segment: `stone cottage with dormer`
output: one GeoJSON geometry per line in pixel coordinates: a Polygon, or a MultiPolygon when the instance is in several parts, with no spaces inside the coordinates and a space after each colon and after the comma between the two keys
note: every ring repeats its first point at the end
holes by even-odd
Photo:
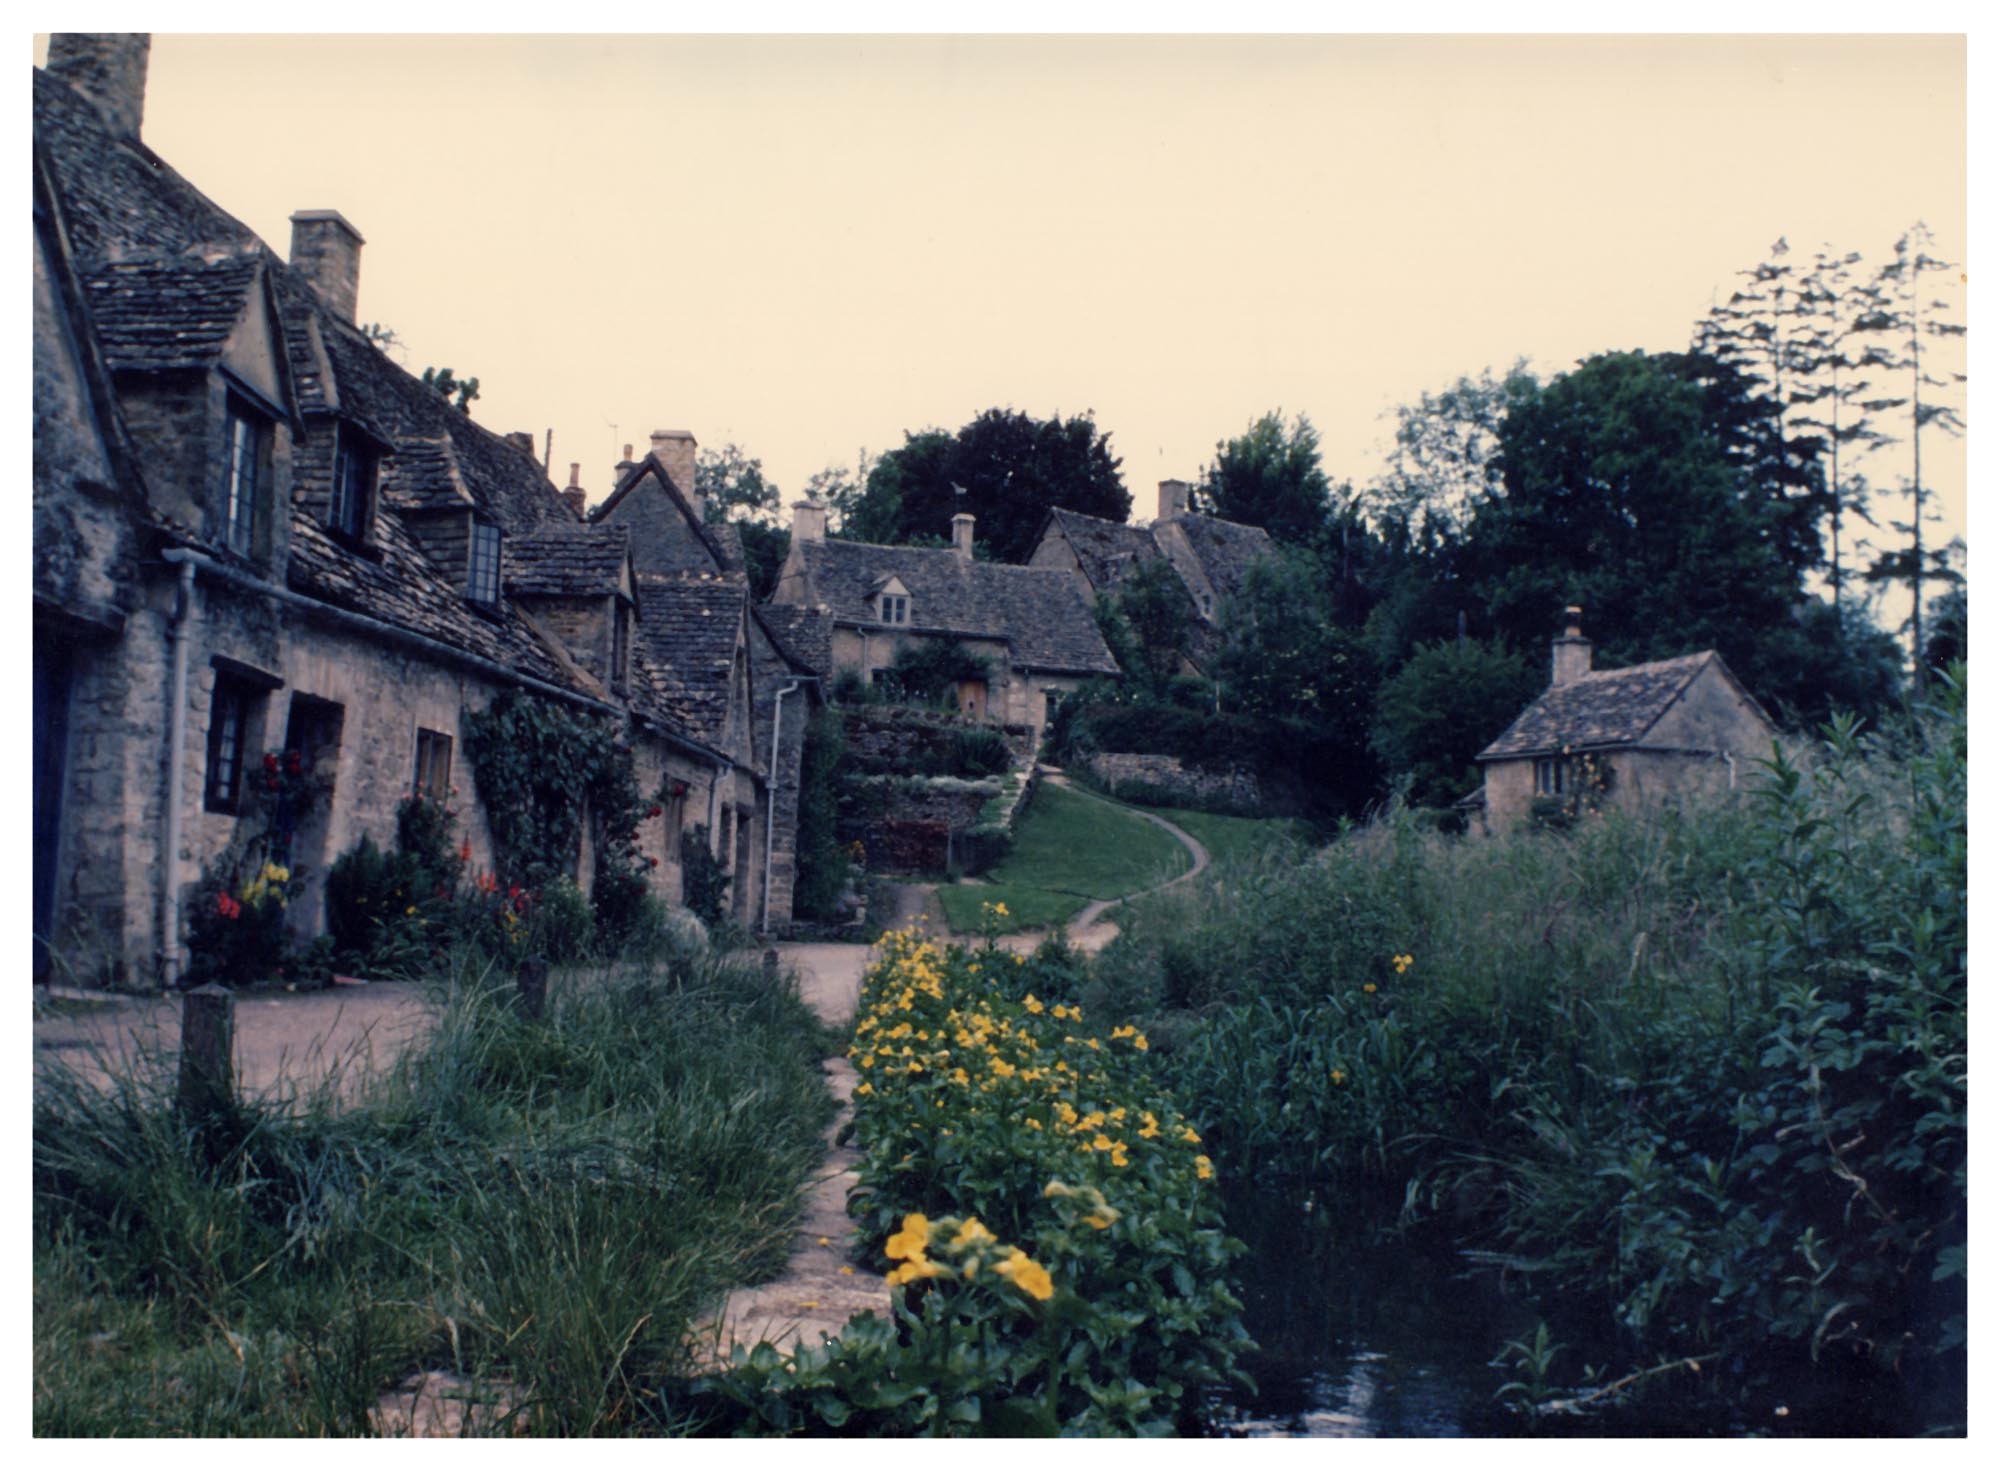
{"type": "Polygon", "coordinates": [[[1479,756],[1483,786],[1462,804],[1494,831],[1541,812],[1554,814],[1617,808],[1635,810],[1735,787],[1751,761],[1770,756],[1777,730],[1763,709],[1713,650],[1617,669],[1593,670],[1591,642],[1582,634],[1582,609],[1567,608],[1565,634],[1553,641],[1550,685],[1479,756]]]}
{"type": "MultiPolygon", "coordinates": [[[[527,435],[494,435],[390,360],[355,325],[362,235],[333,210],[295,214],[289,262],[195,189],[140,140],[149,41],[143,35],[57,35],[34,75],[33,914],[36,972],[134,988],[175,981],[184,966],[185,902],[195,882],[240,833],[247,785],[265,751],[297,752],[328,795],[321,812],[292,835],[292,860],[311,877],[294,922],[316,930],[325,867],[364,835],[386,845],[407,794],[456,790],[475,869],[494,864],[475,782],[462,773],[462,720],[507,690],[524,691],[609,723],[631,750],[641,790],[669,798],[638,837],[663,897],[677,901],[686,833],[701,826],[730,875],[733,916],[751,926],[789,919],[800,735],[817,678],[754,614],[726,541],[689,524],[693,437],[662,437],[681,459],[621,466],[620,493],[650,480],[679,518],[586,517],[575,466],[567,492],[551,485],[527,435]]],[[[587,835],[574,869],[587,885],[592,861],[587,835]]]]}

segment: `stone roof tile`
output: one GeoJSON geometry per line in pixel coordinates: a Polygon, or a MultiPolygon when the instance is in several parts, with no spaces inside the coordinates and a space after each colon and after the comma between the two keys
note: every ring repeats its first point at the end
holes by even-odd
{"type": "Polygon", "coordinates": [[[212,258],[191,254],[149,255],[99,263],[82,274],[90,311],[108,365],[115,370],[158,371],[211,367],[243,317],[261,265],[257,252],[239,251],[212,258]]]}
{"type": "Polygon", "coordinates": [[[1637,744],[1710,661],[1721,662],[1713,650],[1614,670],[1596,670],[1546,690],[1476,759],[1485,761],[1578,750],[1637,744]]]}
{"type": "Polygon", "coordinates": [[[504,583],[514,594],[577,597],[601,597],[622,594],[625,574],[630,559],[629,534],[627,527],[573,523],[567,526],[555,525],[506,537],[503,544],[504,583]]]}
{"type": "Polygon", "coordinates": [[[749,599],[748,580],[740,573],[643,574],[635,580],[641,642],[667,705],[678,713],[695,739],[718,748],[726,740],[734,664],[743,615],[749,599]]]}

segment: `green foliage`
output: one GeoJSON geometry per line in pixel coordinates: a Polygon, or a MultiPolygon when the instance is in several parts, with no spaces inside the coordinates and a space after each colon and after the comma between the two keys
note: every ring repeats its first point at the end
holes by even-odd
{"type": "Polygon", "coordinates": [[[1241,437],[1218,443],[1216,461],[1205,468],[1196,494],[1201,508],[1223,519],[1262,527],[1280,541],[1301,545],[1311,540],[1323,529],[1331,510],[1331,488],[1320,463],[1318,432],[1302,413],[1287,426],[1280,410],[1255,420],[1241,437]]]}
{"type": "Polygon", "coordinates": [[[352,849],[335,860],[329,871],[325,894],[327,933],[334,944],[339,964],[376,976],[404,975],[428,960],[430,948],[423,938],[422,914],[425,891],[420,887],[415,863],[399,853],[385,854],[365,832],[352,849]]]}
{"type": "Polygon", "coordinates": [[[768,1273],[784,1258],[831,1109],[820,1075],[820,1028],[792,990],[770,987],[757,965],[691,951],[668,969],[565,979],[541,1024],[518,1016],[509,984],[488,988],[475,970],[454,977],[428,1041],[385,1085],[342,1100],[338,1078],[287,1107],[244,1104],[231,1133],[203,1152],[171,1110],[171,1066],[118,1067],[107,1082],[51,1064],[38,1084],[34,1112],[35,1427],[40,1434],[364,1435],[379,1397],[415,1370],[439,1369],[506,1392],[470,1424],[475,1433],[608,1434],[655,1428],[641,1410],[645,1385],[691,1370],[695,1329],[729,1287],[768,1273]]]}
{"type": "Polygon", "coordinates": [[[764,477],[761,460],[750,456],[732,441],[716,449],[702,446],[697,452],[695,468],[695,489],[704,499],[706,520],[715,525],[735,518],[753,522],[779,514],[783,496],[778,486],[764,477]]]}
{"type": "Polygon", "coordinates": [[[1124,520],[1132,505],[1105,435],[1098,432],[1090,413],[1041,420],[1011,409],[989,409],[953,434],[934,429],[905,434],[905,445],[882,455],[867,473],[865,491],[843,510],[840,534],[856,540],[902,545],[920,536],[947,537],[955,513],[973,514],[977,538],[998,561],[1021,562],[1031,553],[1042,521],[1051,508],[1061,507],[1117,521],[1124,520]]]}
{"type": "Polygon", "coordinates": [[[469,413],[469,404],[480,396],[479,378],[457,379],[450,367],[439,368],[426,367],[421,376],[422,383],[435,391],[448,402],[452,402],[462,412],[469,413]]]}
{"type": "Polygon", "coordinates": [[[1464,643],[1439,641],[1416,654],[1380,691],[1371,743],[1386,772],[1411,778],[1406,800],[1417,806],[1447,807],[1481,782],[1476,753],[1502,733],[1544,683],[1539,670],[1508,648],[1470,639],[1464,643]]]}
{"type": "Polygon", "coordinates": [[[1110,620],[1117,626],[1116,638],[1125,646],[1113,648],[1127,674],[1136,675],[1150,690],[1160,691],[1181,672],[1182,663],[1192,649],[1197,617],[1189,592],[1169,561],[1158,558],[1141,562],[1120,585],[1115,599],[1100,603],[1099,623],[1110,620]]]}
{"type": "Polygon", "coordinates": [[[730,879],[722,860],[712,852],[709,827],[705,823],[691,826],[683,831],[681,855],[683,904],[711,929],[723,922],[730,879]]]}
{"type": "Polygon", "coordinates": [[[879,681],[883,697],[895,703],[956,708],[957,689],[961,682],[991,683],[993,671],[990,661],[969,651],[964,645],[947,639],[927,639],[901,645],[879,681]]]}
{"type": "Polygon", "coordinates": [[[207,872],[189,896],[187,919],[188,960],[181,983],[188,987],[212,984],[239,986],[284,978],[289,941],[285,910],[301,885],[288,870],[269,861],[251,870],[227,858],[207,872]]]}
{"type": "Polygon", "coordinates": [[[492,836],[499,878],[509,885],[537,892],[556,878],[573,874],[586,809],[592,824],[594,871],[592,893],[599,943],[614,948],[623,942],[649,886],[637,839],[645,805],[639,793],[630,752],[610,726],[544,699],[509,689],[482,711],[468,713],[464,722],[465,744],[492,836]]]}
{"type": "Polygon", "coordinates": [[[1366,737],[1365,713],[1374,700],[1377,678],[1365,641],[1338,621],[1322,571],[1311,556],[1293,552],[1253,563],[1238,594],[1225,604],[1218,622],[1223,644],[1215,665],[1228,705],[1255,715],[1298,717],[1320,726],[1335,743],[1355,749],[1365,761],[1366,737]]]}
{"type": "Polygon", "coordinates": [[[1107,1013],[1147,1024],[1226,1166],[1241,1174],[1335,1184],[1360,1174],[1397,1188],[1408,1213],[1523,1264],[1521,1291],[1591,1361],[1635,1364],[1722,1353],[1738,1400],[1797,1391],[1876,1396],[1884,1425],[1949,1426],[1963,1419],[1966,1067],[1966,733],[1960,672],[1921,725],[1877,742],[1838,722],[1809,753],[1778,753],[1754,794],[1730,806],[1574,820],[1568,830],[1451,843],[1403,817],[1344,837],[1307,866],[1281,855],[1237,867],[1223,887],[1199,884],[1135,905],[1124,935],[1100,956],[1093,984],[1107,1013]]]}
{"type": "Polygon", "coordinates": [[[846,750],[845,728],[841,717],[831,709],[815,708],[807,721],[801,763],[793,906],[799,918],[826,922],[837,917],[840,901],[851,882],[851,864],[837,833],[839,812],[837,780],[846,750]]]}

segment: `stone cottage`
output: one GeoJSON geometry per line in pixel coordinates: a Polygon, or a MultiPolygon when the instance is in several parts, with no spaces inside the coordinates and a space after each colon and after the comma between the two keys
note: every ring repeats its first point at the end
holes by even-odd
{"type": "Polygon", "coordinates": [[[1264,529],[1189,511],[1190,484],[1172,479],[1159,482],[1159,515],[1149,527],[1111,521],[1060,508],[1052,509],[1045,519],[1028,565],[1068,573],[1087,597],[1099,599],[1116,593],[1139,567],[1163,561],[1172,567],[1187,595],[1194,633],[1188,658],[1192,672],[1204,672],[1216,649],[1217,622],[1227,601],[1241,591],[1251,565],[1274,552],[1274,543],[1264,529]]]}
{"type": "Polygon", "coordinates": [[[1618,669],[1592,670],[1592,646],[1582,633],[1582,610],[1574,605],[1566,610],[1566,632],[1553,642],[1550,686],[1478,755],[1484,786],[1463,804],[1497,831],[1540,810],[1571,813],[1598,808],[1637,809],[1705,792],[1734,788],[1748,763],[1770,755],[1777,730],[1764,711],[1714,650],[1618,669]]]}
{"type": "MultiPolygon", "coordinates": [[[[802,711],[817,681],[755,618],[722,538],[617,514],[585,520],[581,487],[554,488],[526,435],[495,436],[388,359],[355,325],[362,235],[330,209],[295,214],[289,262],[195,189],[140,140],[149,39],[132,35],[55,36],[46,69],[34,73],[34,919],[36,971],[131,987],[174,981],[184,967],[185,897],[237,836],[264,752],[295,752],[328,796],[292,839],[292,861],[313,877],[365,834],[386,844],[406,795],[455,789],[474,868],[493,866],[492,842],[462,757],[461,721],[506,690],[522,690],[609,723],[632,751],[641,789],[670,798],[639,835],[664,897],[678,899],[685,830],[702,824],[731,875],[735,915],[747,924],[788,920],[802,711]]],[[[642,465],[621,467],[620,491],[648,479],[687,522],[693,439],[669,433],[642,465]]],[[[317,928],[321,905],[313,889],[291,911],[303,929],[317,928]]],[[[576,872],[587,884],[592,860],[585,841],[576,872]]]]}
{"type": "Polygon", "coordinates": [[[1088,678],[1116,676],[1119,671],[1084,597],[1069,574],[1053,569],[980,562],[973,559],[973,516],[955,515],[949,548],[885,546],[827,538],[825,506],[806,500],[795,505],[791,546],[770,601],[775,608],[821,610],[828,621],[825,668],[835,676],[848,672],[878,682],[901,650],[945,641],[985,662],[987,676],[962,682],[956,696],[961,711],[1041,730],[1053,701],[1088,678]]]}

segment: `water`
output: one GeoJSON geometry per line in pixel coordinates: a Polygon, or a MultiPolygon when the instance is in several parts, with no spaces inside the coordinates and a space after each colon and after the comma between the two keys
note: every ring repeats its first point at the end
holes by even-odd
{"type": "Polygon", "coordinates": [[[1217,1433],[1230,1436],[1443,1437],[1505,1433],[1509,1426],[1496,1412],[1494,1391],[1507,1376],[1487,1364],[1497,1345],[1533,1326],[1501,1298],[1490,1278],[1472,1275],[1457,1257],[1369,1239],[1363,1225],[1322,1207],[1307,1213],[1294,1196],[1253,1198],[1232,1213],[1231,1228],[1251,1249],[1237,1264],[1247,1327],[1260,1348],[1243,1365],[1258,1381],[1256,1394],[1239,1394],[1218,1417],[1217,1433]]]}

